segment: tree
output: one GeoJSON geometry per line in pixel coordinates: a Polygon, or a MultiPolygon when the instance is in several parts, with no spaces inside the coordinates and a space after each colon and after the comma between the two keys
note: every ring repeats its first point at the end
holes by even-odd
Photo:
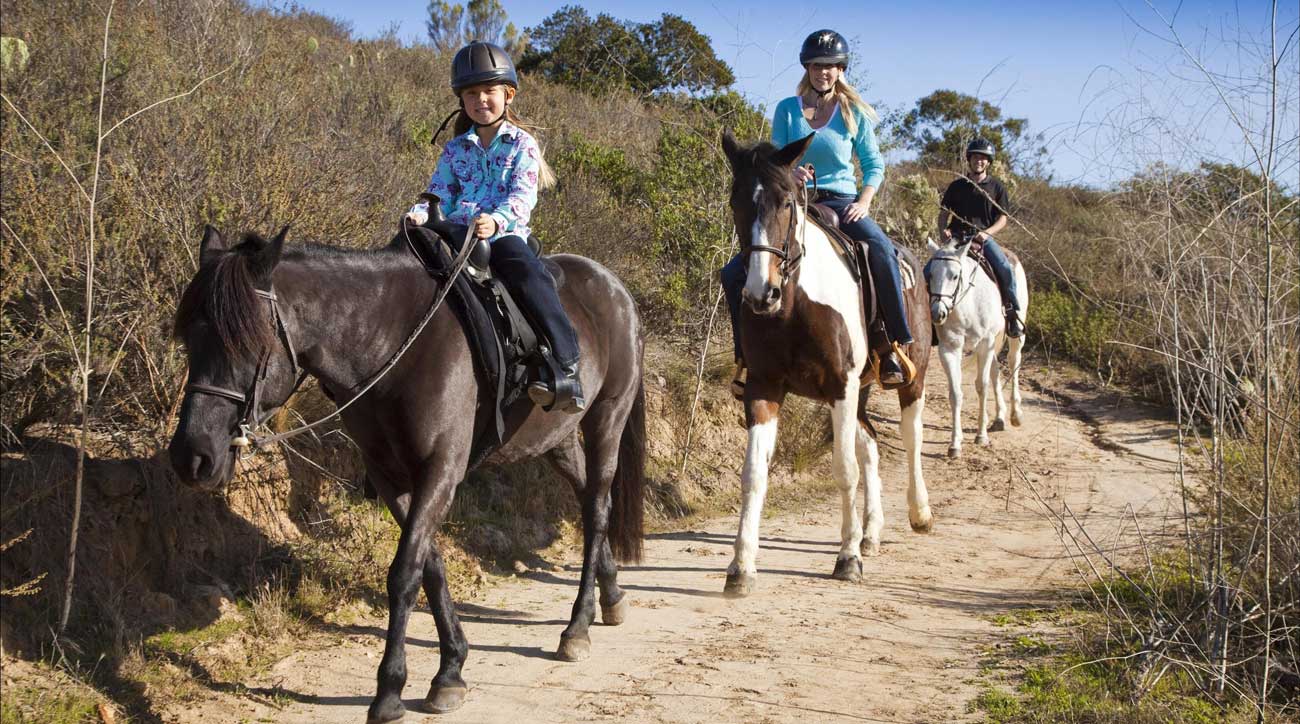
{"type": "Polygon", "coordinates": [[[451,52],[472,41],[486,41],[502,46],[514,57],[520,57],[526,49],[528,41],[526,34],[520,34],[514,25],[508,21],[506,13],[499,0],[469,0],[466,5],[450,4],[444,0],[430,0],[427,12],[426,29],[432,45],[442,53],[451,52]]]}
{"type": "Polygon", "coordinates": [[[903,115],[898,124],[898,134],[905,146],[918,152],[924,162],[942,165],[961,164],[967,143],[979,137],[989,140],[1013,169],[1022,174],[1042,175],[1046,152],[1041,134],[1029,135],[1027,118],[1004,118],[1000,108],[986,101],[951,90],[937,90],[919,100],[914,108],[903,115]]]}
{"type": "Polygon", "coordinates": [[[710,40],[680,16],[665,14],[655,23],[638,23],[618,20],[605,13],[592,18],[582,7],[566,6],[555,12],[536,27],[529,30],[530,46],[521,63],[521,69],[541,73],[547,78],[593,91],[622,87],[643,93],[683,90],[694,93],[719,91],[735,82],[731,69],[713,53],[710,40]]]}

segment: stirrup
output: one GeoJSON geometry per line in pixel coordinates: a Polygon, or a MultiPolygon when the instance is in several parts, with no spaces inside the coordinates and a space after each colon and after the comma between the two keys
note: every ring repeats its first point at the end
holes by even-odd
{"type": "Polygon", "coordinates": [[[872,354],[872,363],[875,379],[880,381],[882,389],[889,390],[896,389],[910,385],[915,379],[917,371],[915,365],[905,353],[903,347],[896,342],[891,342],[891,349],[903,373],[903,378],[902,382],[886,383],[880,378],[880,368],[881,358],[879,354],[872,354]]]}
{"type": "Polygon", "coordinates": [[[731,395],[737,400],[743,401],[747,379],[747,367],[743,361],[738,361],[735,366],[730,386],[731,395]]]}
{"type": "Polygon", "coordinates": [[[578,374],[576,361],[572,364],[565,366],[548,366],[549,370],[550,384],[541,380],[532,382],[527,389],[530,400],[548,412],[555,410],[572,414],[585,411],[586,403],[578,374]]]}
{"type": "Polygon", "coordinates": [[[1025,331],[1024,323],[1020,318],[1019,313],[1013,309],[1005,309],[1006,329],[1006,333],[1009,338],[1019,338],[1023,336],[1025,331]]]}

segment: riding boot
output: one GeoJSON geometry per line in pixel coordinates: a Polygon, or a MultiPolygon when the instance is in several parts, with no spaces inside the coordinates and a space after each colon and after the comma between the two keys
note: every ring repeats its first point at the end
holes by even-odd
{"type": "Polygon", "coordinates": [[[570,413],[577,413],[586,410],[586,403],[578,373],[578,361],[571,363],[558,365],[560,376],[549,383],[542,380],[534,381],[528,388],[529,399],[547,411],[554,410],[570,413]]]}
{"type": "Polygon", "coordinates": [[[1018,338],[1024,335],[1024,327],[1023,322],[1020,317],[1019,311],[1009,306],[1004,309],[1004,313],[1006,318],[1006,333],[1009,338],[1018,338]]]}
{"type": "Polygon", "coordinates": [[[745,388],[747,380],[747,368],[743,360],[737,360],[730,385],[730,391],[733,397],[738,400],[744,400],[745,388]]]}
{"type": "Polygon", "coordinates": [[[888,389],[906,384],[906,375],[894,351],[892,350],[880,354],[879,369],[879,380],[882,387],[888,389]]]}

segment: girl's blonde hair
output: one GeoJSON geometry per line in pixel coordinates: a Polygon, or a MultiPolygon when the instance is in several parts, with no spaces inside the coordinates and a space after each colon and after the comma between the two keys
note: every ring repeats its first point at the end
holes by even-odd
{"type": "MultiPolygon", "coordinates": [[[[836,81],[832,92],[833,98],[838,102],[849,136],[857,135],[857,120],[856,113],[861,112],[874,125],[879,123],[879,115],[875,108],[862,99],[859,93],[845,79],[842,71],[840,76],[836,81]]],[[[801,97],[813,89],[806,69],[797,86],[796,92],[801,97]]]]}
{"type": "MultiPolygon", "coordinates": [[[[556,179],[554,173],[544,157],[539,138],[538,141],[539,149],[538,190],[544,190],[555,185],[556,179]]],[[[512,124],[537,138],[537,127],[524,120],[507,104],[505,112],[505,119],[512,124]]],[[[453,131],[455,136],[463,135],[475,124],[462,107],[458,113],[453,124],[453,131]]],[[[504,86],[507,90],[510,101],[516,93],[510,86],[504,86]]]]}

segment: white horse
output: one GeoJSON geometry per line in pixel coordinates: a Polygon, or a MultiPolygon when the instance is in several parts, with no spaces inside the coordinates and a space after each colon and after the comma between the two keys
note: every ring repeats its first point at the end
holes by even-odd
{"type": "MultiPolygon", "coordinates": [[[[971,240],[960,241],[954,238],[941,247],[932,240],[926,242],[933,255],[926,267],[926,280],[930,291],[931,317],[937,332],[940,359],[948,380],[952,420],[952,432],[948,455],[952,458],[960,457],[963,436],[961,424],[962,392],[962,359],[973,353],[976,364],[976,389],[979,396],[979,420],[975,442],[982,445],[989,444],[988,432],[1004,430],[1005,403],[1002,371],[999,367],[997,356],[1006,337],[1001,298],[997,285],[968,253],[971,240]],[[988,390],[992,381],[996,384],[996,417],[990,427],[987,416],[988,390]]],[[[1006,362],[1010,374],[1012,391],[1011,424],[1018,427],[1023,419],[1019,383],[1023,337],[1009,339],[1006,362]]],[[[1011,252],[1005,251],[1016,281],[1021,320],[1025,318],[1028,308],[1028,288],[1023,267],[1011,252]]]]}

